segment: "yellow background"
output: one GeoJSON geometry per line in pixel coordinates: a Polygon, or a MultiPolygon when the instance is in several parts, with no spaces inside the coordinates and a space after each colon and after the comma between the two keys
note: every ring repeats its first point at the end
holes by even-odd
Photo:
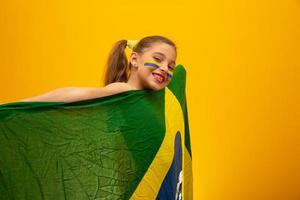
{"type": "Polygon", "coordinates": [[[164,35],[174,40],[178,47],[178,56],[177,63],[183,64],[187,70],[187,96],[193,155],[194,185],[194,200],[300,200],[300,123],[299,100],[300,34],[300,0],[254,0],[248,1],[226,0],[183,1],[175,0],[157,1],[101,1],[97,0],[83,1],[66,0],[28,1],[0,0],[0,102],[5,103],[40,94],[59,87],[74,86],[96,87],[102,85],[105,61],[113,43],[120,39],[138,39],[150,35],[164,35]]]}

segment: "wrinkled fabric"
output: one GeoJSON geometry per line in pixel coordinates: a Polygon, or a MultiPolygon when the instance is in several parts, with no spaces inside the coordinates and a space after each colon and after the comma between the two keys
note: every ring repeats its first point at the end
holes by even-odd
{"type": "Polygon", "coordinates": [[[54,200],[66,199],[77,200],[97,199],[101,200],[140,199],[192,199],[192,165],[185,87],[186,71],[182,65],[178,65],[174,71],[173,79],[166,88],[157,91],[151,90],[132,90],[108,96],[74,102],[14,102],[0,105],[0,199],[33,200],[37,199],[54,200]]]}

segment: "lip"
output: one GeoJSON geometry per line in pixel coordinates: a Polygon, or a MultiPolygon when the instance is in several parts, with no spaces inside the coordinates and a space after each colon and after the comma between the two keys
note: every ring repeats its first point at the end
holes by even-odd
{"type": "Polygon", "coordinates": [[[162,83],[166,81],[166,77],[162,74],[154,72],[151,74],[156,74],[162,77],[163,78],[163,82],[162,83]]]}

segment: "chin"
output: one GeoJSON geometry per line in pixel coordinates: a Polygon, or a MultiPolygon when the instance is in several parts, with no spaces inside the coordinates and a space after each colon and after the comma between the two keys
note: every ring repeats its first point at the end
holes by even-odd
{"type": "Polygon", "coordinates": [[[152,88],[152,90],[157,90],[155,91],[163,89],[165,87],[161,87],[157,88],[152,88]]]}
{"type": "Polygon", "coordinates": [[[166,84],[159,84],[156,82],[154,82],[150,84],[150,88],[153,90],[160,90],[166,87],[168,85],[166,84]]]}
{"type": "Polygon", "coordinates": [[[147,80],[147,84],[148,86],[147,88],[154,90],[160,90],[164,88],[168,85],[169,81],[162,83],[158,83],[151,75],[151,78],[147,80]]]}

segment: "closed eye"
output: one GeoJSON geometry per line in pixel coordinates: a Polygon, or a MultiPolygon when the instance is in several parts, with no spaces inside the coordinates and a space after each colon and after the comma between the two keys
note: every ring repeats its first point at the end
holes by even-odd
{"type": "Polygon", "coordinates": [[[155,57],[153,57],[156,61],[160,62],[161,60],[159,58],[155,57]]]}
{"type": "MultiPolygon", "coordinates": [[[[156,61],[161,62],[161,60],[159,58],[155,57],[153,57],[156,61]]],[[[174,70],[174,67],[170,66],[167,66],[172,70],[174,70]]]]}

